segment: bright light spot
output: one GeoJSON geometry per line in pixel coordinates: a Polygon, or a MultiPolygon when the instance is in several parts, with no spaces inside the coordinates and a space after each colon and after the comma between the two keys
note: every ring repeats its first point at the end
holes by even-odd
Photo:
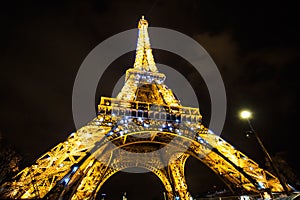
{"type": "Polygon", "coordinates": [[[199,135],[197,138],[200,143],[203,144],[204,142],[204,141],[199,135]]]}
{"type": "Polygon", "coordinates": [[[272,199],[270,195],[270,194],[267,193],[269,192],[264,192],[263,195],[263,199],[270,200],[272,199]]]}
{"type": "Polygon", "coordinates": [[[245,195],[243,196],[241,196],[240,199],[243,200],[250,200],[250,197],[245,195]]]}
{"type": "Polygon", "coordinates": [[[78,166],[75,166],[72,171],[75,172],[76,172],[76,171],[78,168],[78,166]]]}
{"type": "Polygon", "coordinates": [[[68,183],[70,180],[71,179],[67,177],[63,179],[64,183],[67,184],[68,184],[68,183]]]}
{"type": "Polygon", "coordinates": [[[252,114],[250,111],[246,110],[245,110],[240,113],[240,117],[243,119],[247,119],[251,118],[252,114]]]}
{"type": "Polygon", "coordinates": [[[114,133],[112,132],[110,132],[106,135],[110,136],[114,133]]]}
{"type": "Polygon", "coordinates": [[[262,182],[258,182],[258,185],[259,189],[264,189],[265,187],[263,183],[262,182]]]}

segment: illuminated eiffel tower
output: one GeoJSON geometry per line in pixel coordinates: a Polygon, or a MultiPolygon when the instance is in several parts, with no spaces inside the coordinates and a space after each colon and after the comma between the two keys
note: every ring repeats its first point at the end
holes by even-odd
{"type": "Polygon", "coordinates": [[[95,199],[99,190],[105,182],[118,171],[134,167],[146,169],[158,176],[164,186],[168,199],[178,198],[185,200],[190,199],[190,195],[184,174],[185,162],[189,156],[193,156],[205,164],[221,178],[230,190],[248,193],[259,193],[266,189],[276,192],[283,192],[283,188],[278,179],[268,172],[260,168],[256,163],[218,136],[206,128],[201,123],[201,116],[198,108],[184,107],[180,103],[171,90],[164,83],[165,75],[159,72],[154,61],[148,34],[148,23],[143,17],[138,24],[139,32],[134,67],[127,70],[124,86],[116,98],[101,97],[97,117],[86,125],[70,135],[65,142],[60,143],[42,156],[31,166],[24,169],[9,182],[3,184],[0,191],[4,197],[15,198],[76,199],[95,199]]]}

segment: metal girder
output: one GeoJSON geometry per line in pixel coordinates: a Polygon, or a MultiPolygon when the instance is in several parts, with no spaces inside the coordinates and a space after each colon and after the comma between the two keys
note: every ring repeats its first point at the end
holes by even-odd
{"type": "Polygon", "coordinates": [[[172,176],[173,183],[175,190],[176,197],[177,196],[181,198],[179,199],[190,199],[190,194],[188,190],[188,187],[186,183],[184,171],[184,168],[186,160],[189,156],[188,154],[180,153],[179,155],[173,154],[173,155],[170,160],[168,166],[169,172],[172,176]]]}
{"type": "MultiPolygon", "coordinates": [[[[120,125],[118,130],[111,135],[107,135],[112,129],[112,125],[107,125],[107,122],[103,122],[104,126],[100,125],[96,126],[87,125],[70,136],[66,142],[61,143],[37,160],[35,165],[24,169],[15,177],[13,182],[7,184],[11,190],[8,196],[16,198],[32,198],[45,196],[70,170],[71,166],[77,163],[95,148],[92,156],[95,156],[102,162],[106,160],[110,152],[132,146],[132,147],[122,151],[129,152],[133,155],[136,153],[148,153],[147,149],[141,147],[137,148],[133,145],[140,144],[160,144],[153,151],[165,146],[169,146],[169,152],[172,148],[179,149],[186,149],[186,153],[195,157],[203,162],[234,188],[240,188],[251,192],[257,192],[261,189],[265,188],[269,188],[274,192],[282,192],[283,189],[277,178],[268,172],[262,169],[252,160],[247,157],[217,135],[208,132],[207,129],[200,125],[186,123],[180,126],[181,136],[176,131],[170,132],[164,132],[160,131],[165,122],[159,121],[150,121],[151,126],[136,125],[134,120],[130,120],[126,123],[128,131],[125,135],[119,135],[126,125],[120,125]],[[99,141],[102,141],[101,148],[95,146],[99,145],[99,141]],[[255,182],[248,180],[250,176],[255,182]],[[93,135],[102,135],[102,137],[98,136],[93,135]],[[217,149],[217,152],[212,149],[217,149]],[[135,132],[128,132],[130,130],[135,132]]],[[[101,174],[104,172],[95,164],[98,170],[92,171],[95,167],[90,168],[79,187],[78,191],[85,191],[84,187],[91,184],[86,180],[95,181],[101,181],[96,179],[92,178],[92,174],[101,174]]],[[[89,159],[85,159],[88,161],[82,163],[81,170],[87,169],[89,159]]],[[[99,123],[99,117],[91,123],[91,124],[99,123]]],[[[107,163],[100,165],[104,169],[107,163]]],[[[172,164],[173,171],[177,165],[172,164]]],[[[173,183],[174,183],[178,182],[176,178],[173,183]]],[[[178,173],[181,169],[177,169],[178,173]]],[[[85,192],[81,192],[79,196],[85,192]]],[[[182,182],[181,178],[179,182],[182,182]]]]}
{"type": "Polygon", "coordinates": [[[109,165],[98,162],[100,161],[95,161],[93,166],[83,175],[84,177],[81,182],[79,186],[76,190],[76,193],[72,197],[72,199],[88,199],[95,198],[97,193],[106,180],[117,172],[124,169],[132,167],[138,167],[147,169],[152,172],[161,180],[165,187],[166,192],[170,199],[172,198],[173,194],[172,188],[167,171],[161,161],[159,155],[153,156],[150,160],[145,158],[145,156],[141,154],[136,154],[134,158],[125,154],[119,149],[112,151],[113,155],[109,165]],[[104,166],[100,170],[99,166],[104,166]]]}

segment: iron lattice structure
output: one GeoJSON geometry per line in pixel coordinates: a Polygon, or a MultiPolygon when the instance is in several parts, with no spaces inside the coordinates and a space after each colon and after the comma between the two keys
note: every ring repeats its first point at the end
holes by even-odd
{"type": "Polygon", "coordinates": [[[190,199],[190,194],[185,180],[184,171],[185,161],[190,156],[197,158],[217,174],[232,191],[259,192],[264,189],[269,189],[273,192],[283,192],[283,187],[275,176],[259,167],[256,163],[220,137],[210,131],[201,124],[202,117],[198,108],[183,107],[173,93],[164,83],[165,75],[159,72],[154,61],[147,29],[149,24],[143,17],[138,24],[139,33],[134,67],[127,70],[124,86],[116,98],[102,97],[98,108],[98,115],[92,121],[69,136],[65,142],[60,143],[42,156],[32,165],[22,170],[9,182],[2,184],[1,192],[4,197],[12,198],[79,199],[94,199],[104,182],[118,171],[132,167],[138,167],[148,169],[158,177],[164,185],[168,199],[173,199],[176,195],[182,199],[190,199]]]}

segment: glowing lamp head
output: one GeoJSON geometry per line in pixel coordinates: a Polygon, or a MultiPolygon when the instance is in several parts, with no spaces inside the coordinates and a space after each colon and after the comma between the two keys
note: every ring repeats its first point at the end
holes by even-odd
{"type": "Polygon", "coordinates": [[[247,119],[251,118],[252,114],[251,112],[247,110],[243,110],[240,114],[240,117],[243,119],[247,119]]]}

